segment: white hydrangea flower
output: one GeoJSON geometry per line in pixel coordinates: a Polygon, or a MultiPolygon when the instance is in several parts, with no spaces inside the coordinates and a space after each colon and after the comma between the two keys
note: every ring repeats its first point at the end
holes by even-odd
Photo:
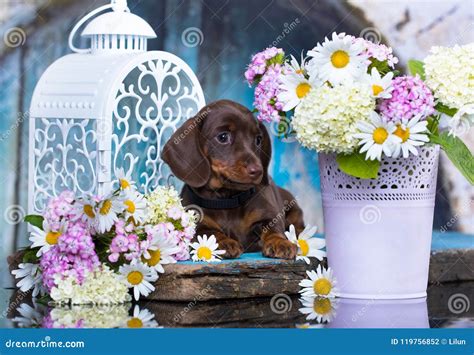
{"type": "Polygon", "coordinates": [[[69,303],[76,305],[86,304],[103,305],[119,304],[131,301],[131,296],[129,295],[128,288],[124,283],[119,280],[117,275],[111,270],[104,265],[102,268],[87,274],[82,284],[79,284],[74,276],[59,277],[55,280],[56,286],[51,289],[50,296],[56,303],[60,304],[69,303]]]}
{"type": "Polygon", "coordinates": [[[375,100],[368,86],[361,83],[347,83],[333,87],[323,85],[312,89],[296,108],[292,123],[298,140],[302,145],[310,149],[314,149],[319,152],[352,153],[357,146],[359,140],[353,136],[358,132],[356,123],[360,121],[369,121],[370,114],[375,108],[375,100]]]}
{"type": "Polygon", "coordinates": [[[435,98],[448,107],[458,109],[462,109],[463,107],[474,103],[474,43],[461,46],[457,45],[451,48],[434,46],[430,51],[430,55],[425,58],[424,63],[425,76],[426,76],[425,82],[429,88],[433,91],[435,98]]]}
{"type": "Polygon", "coordinates": [[[128,312],[129,306],[128,304],[121,304],[123,305],[105,306],[94,306],[96,307],[84,306],[60,307],[52,309],[50,314],[53,327],[56,328],[73,328],[77,327],[82,328],[117,328],[122,326],[129,318],[128,312]]]}

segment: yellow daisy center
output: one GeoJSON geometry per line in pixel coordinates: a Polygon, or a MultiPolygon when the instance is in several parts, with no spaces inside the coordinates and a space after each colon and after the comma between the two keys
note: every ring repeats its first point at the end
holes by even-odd
{"type": "Polygon", "coordinates": [[[137,285],[140,284],[143,280],[144,277],[143,274],[139,271],[134,270],[136,271],[132,271],[127,275],[127,279],[129,283],[133,285],[137,285]]]}
{"type": "Polygon", "coordinates": [[[325,315],[331,312],[331,301],[327,298],[316,298],[313,305],[313,308],[316,314],[325,315]]]}
{"type": "Polygon", "coordinates": [[[59,232],[53,232],[51,231],[47,233],[45,238],[46,242],[50,245],[54,245],[58,243],[58,239],[61,235],[61,233],[59,232]]]}
{"type": "Polygon", "coordinates": [[[302,256],[306,256],[308,254],[309,250],[309,246],[306,240],[300,239],[299,241],[298,239],[298,244],[301,250],[301,254],[302,256]]]}
{"type": "Polygon", "coordinates": [[[119,179],[120,186],[122,190],[125,189],[126,189],[130,187],[130,183],[125,179],[119,179]]]}
{"type": "Polygon", "coordinates": [[[99,211],[100,214],[103,215],[107,215],[110,211],[112,206],[112,202],[109,200],[105,200],[102,205],[99,211]]]}
{"type": "Polygon", "coordinates": [[[410,136],[410,132],[408,128],[404,129],[402,127],[399,123],[394,133],[394,135],[395,135],[402,139],[402,142],[406,142],[410,136]]]}
{"type": "Polygon", "coordinates": [[[132,214],[135,213],[136,207],[135,203],[131,200],[126,200],[125,199],[124,204],[126,207],[127,212],[132,213],[132,214]]]}
{"type": "Polygon", "coordinates": [[[331,56],[331,62],[334,67],[339,68],[343,68],[349,63],[350,59],[348,53],[342,50],[336,50],[331,56]]]}
{"type": "Polygon", "coordinates": [[[128,320],[127,325],[129,328],[141,328],[143,327],[143,323],[142,320],[136,317],[135,317],[128,320]]]}
{"type": "Polygon", "coordinates": [[[298,69],[294,72],[297,74],[303,74],[303,70],[302,69],[298,69]]]}
{"type": "Polygon", "coordinates": [[[95,218],[95,214],[92,206],[90,205],[84,205],[83,210],[84,213],[90,218],[95,218]]]}
{"type": "Polygon", "coordinates": [[[376,96],[380,94],[380,93],[384,91],[383,87],[379,85],[372,85],[372,87],[373,95],[376,96]]]}
{"type": "Polygon", "coordinates": [[[296,88],[296,93],[297,97],[301,99],[307,95],[311,88],[311,85],[307,83],[300,83],[296,88]]]}
{"type": "Polygon", "coordinates": [[[318,295],[322,295],[325,296],[329,294],[332,288],[331,282],[327,279],[325,278],[321,278],[317,280],[316,280],[313,285],[314,292],[318,295]]]}
{"type": "Polygon", "coordinates": [[[151,267],[156,265],[160,262],[161,258],[161,253],[160,249],[156,249],[158,250],[149,250],[150,258],[148,259],[142,258],[142,261],[146,263],[151,267]]]}
{"type": "Polygon", "coordinates": [[[203,246],[197,250],[197,255],[199,259],[210,260],[212,256],[212,252],[211,252],[210,248],[203,246]]]}
{"type": "Polygon", "coordinates": [[[376,144],[383,144],[388,137],[388,133],[386,129],[382,127],[379,127],[375,129],[373,133],[373,139],[376,144]]]}

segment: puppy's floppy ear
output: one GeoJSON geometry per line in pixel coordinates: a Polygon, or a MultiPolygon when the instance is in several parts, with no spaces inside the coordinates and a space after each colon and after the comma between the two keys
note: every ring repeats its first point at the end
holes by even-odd
{"type": "Polygon", "coordinates": [[[263,138],[262,143],[259,152],[260,159],[263,167],[263,173],[262,184],[268,184],[269,182],[268,173],[268,169],[271,158],[272,151],[271,142],[268,132],[266,128],[262,122],[257,122],[263,138]]]}
{"type": "Polygon", "coordinates": [[[174,175],[181,180],[192,187],[202,187],[207,183],[211,175],[210,168],[210,164],[202,149],[200,139],[200,134],[203,122],[206,115],[202,109],[196,116],[187,120],[171,137],[165,145],[160,156],[170,167],[174,175]]]}

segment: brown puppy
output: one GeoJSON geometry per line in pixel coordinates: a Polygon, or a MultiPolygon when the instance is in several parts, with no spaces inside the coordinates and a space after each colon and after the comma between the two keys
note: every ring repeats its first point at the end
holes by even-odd
{"type": "Polygon", "coordinates": [[[271,156],[271,143],[266,129],[263,124],[257,121],[249,110],[240,104],[227,100],[221,100],[206,106],[194,117],[185,122],[173,135],[163,149],[161,157],[170,167],[173,173],[186,184],[181,194],[184,205],[199,205],[204,213],[204,217],[197,227],[197,234],[215,235],[220,248],[226,251],[225,258],[235,258],[246,252],[262,250],[264,256],[291,259],[296,256],[297,246],[286,239],[284,232],[290,224],[294,224],[298,233],[304,228],[302,212],[291,193],[275,185],[267,171],[271,156]]]}

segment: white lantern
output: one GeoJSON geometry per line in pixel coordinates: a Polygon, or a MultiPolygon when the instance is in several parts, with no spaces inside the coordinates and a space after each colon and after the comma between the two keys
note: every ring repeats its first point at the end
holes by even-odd
{"type": "Polygon", "coordinates": [[[35,88],[30,108],[29,165],[29,213],[37,213],[43,210],[48,199],[66,189],[81,193],[103,194],[107,190],[119,169],[131,175],[139,190],[146,193],[158,185],[166,183],[171,173],[160,158],[161,149],[168,138],[186,119],[196,114],[205,104],[203,92],[195,75],[186,63],[172,54],[161,51],[147,51],[147,39],[156,37],[155,33],[146,21],[130,13],[125,1],[117,0],[90,13],[77,23],[69,36],[69,46],[76,53],[67,55],[54,62],[44,73],[35,88]],[[72,44],[75,33],[84,23],[99,13],[109,9],[113,10],[92,19],[83,30],[82,36],[90,38],[91,47],[87,49],[78,49],[72,44]]]}

